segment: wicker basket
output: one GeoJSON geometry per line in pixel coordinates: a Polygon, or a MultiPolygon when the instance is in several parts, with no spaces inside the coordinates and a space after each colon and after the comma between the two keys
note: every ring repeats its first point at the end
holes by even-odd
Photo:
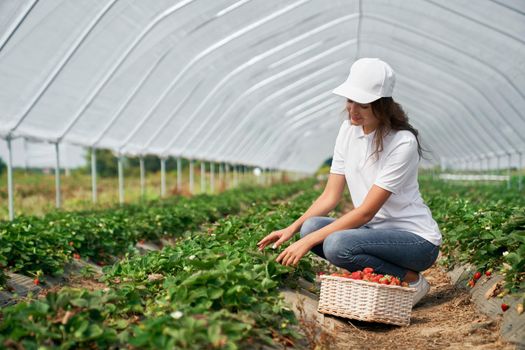
{"type": "Polygon", "coordinates": [[[403,326],[408,326],[410,322],[410,318],[412,307],[413,294],[417,289],[412,288],[374,283],[365,281],[333,276],[327,276],[325,275],[321,277],[321,290],[318,311],[325,314],[329,314],[341,317],[367,321],[371,321],[391,324],[403,326]]]}

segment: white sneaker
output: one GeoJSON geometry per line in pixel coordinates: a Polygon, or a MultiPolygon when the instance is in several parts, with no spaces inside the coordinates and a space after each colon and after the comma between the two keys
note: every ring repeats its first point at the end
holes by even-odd
{"type": "Polygon", "coordinates": [[[429,292],[430,288],[430,286],[428,282],[420,272],[418,281],[410,283],[409,282],[409,287],[416,288],[416,292],[414,293],[412,306],[414,306],[429,292]]]}

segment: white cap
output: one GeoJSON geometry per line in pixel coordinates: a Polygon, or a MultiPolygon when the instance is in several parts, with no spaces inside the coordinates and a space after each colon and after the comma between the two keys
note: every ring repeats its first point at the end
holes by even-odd
{"type": "Polygon", "coordinates": [[[361,58],[352,65],[349,76],[345,82],[333,90],[333,93],[347,98],[353,101],[364,104],[372,102],[382,97],[391,97],[395,83],[395,74],[392,68],[385,62],[377,58],[361,58]]]}

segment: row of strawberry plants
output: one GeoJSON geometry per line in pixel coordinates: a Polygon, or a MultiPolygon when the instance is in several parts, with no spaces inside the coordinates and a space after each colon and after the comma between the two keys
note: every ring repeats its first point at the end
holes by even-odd
{"type": "Polygon", "coordinates": [[[438,181],[422,183],[422,192],[443,234],[443,244],[441,250],[445,257],[442,262],[446,265],[452,266],[458,263],[470,263],[480,270],[494,270],[504,274],[506,283],[505,288],[511,292],[516,293],[525,291],[525,199],[522,193],[507,190],[498,186],[481,184],[475,187],[449,183],[438,181]]]}
{"type": "Polygon", "coordinates": [[[307,208],[320,192],[307,191],[289,203],[283,203],[276,207],[268,200],[255,202],[246,214],[221,219],[202,233],[188,233],[173,247],[166,247],[158,252],[151,252],[143,256],[133,255],[112,266],[105,267],[105,281],[108,287],[104,290],[93,291],[65,289],[56,293],[50,293],[42,300],[22,303],[3,309],[0,330],[0,344],[31,349],[40,347],[68,349],[73,348],[153,348],[158,349],[251,348],[255,342],[272,342],[276,336],[294,338],[298,336],[289,325],[294,322],[293,313],[283,304],[276,287],[285,280],[302,275],[313,280],[312,262],[308,257],[304,258],[296,269],[282,266],[275,262],[276,253],[272,251],[259,252],[256,244],[267,232],[287,226],[307,208]]]}
{"type": "MultiPolygon", "coordinates": [[[[12,222],[0,222],[0,268],[35,276],[61,274],[66,263],[75,258],[87,258],[102,265],[132,249],[137,241],[142,240],[154,241],[164,237],[176,237],[186,231],[198,228],[202,223],[216,220],[225,215],[239,212],[241,205],[246,205],[258,200],[282,198],[312,185],[311,180],[288,185],[278,185],[265,189],[254,187],[231,190],[215,196],[206,195],[153,202],[141,205],[131,205],[110,210],[74,212],[55,212],[42,217],[20,217],[12,222]]],[[[5,277],[0,276],[0,282],[5,282],[5,277]]]]}

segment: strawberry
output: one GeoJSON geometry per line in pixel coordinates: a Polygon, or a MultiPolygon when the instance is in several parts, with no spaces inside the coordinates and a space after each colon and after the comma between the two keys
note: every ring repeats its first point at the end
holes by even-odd
{"type": "Polygon", "coordinates": [[[361,280],[363,277],[363,273],[360,271],[354,271],[356,272],[352,272],[351,277],[352,279],[361,280]]]}
{"type": "Polygon", "coordinates": [[[373,282],[379,283],[382,278],[382,277],[379,276],[381,275],[374,275],[371,279],[372,283],[373,282]]]}
{"type": "Polygon", "coordinates": [[[140,245],[141,244],[144,244],[146,242],[144,241],[146,240],[143,239],[139,240],[140,245]]]}
{"type": "Polygon", "coordinates": [[[401,285],[401,283],[399,279],[395,277],[394,276],[391,280],[390,284],[393,285],[397,285],[397,286],[401,285]]]}
{"type": "Polygon", "coordinates": [[[475,281],[474,280],[470,280],[468,283],[468,284],[472,289],[475,285],[475,281]]]}
{"type": "Polygon", "coordinates": [[[509,309],[509,305],[504,303],[502,303],[501,306],[502,311],[504,312],[508,310],[509,309]]]}
{"type": "Polygon", "coordinates": [[[34,285],[38,286],[40,283],[39,279],[37,278],[35,278],[33,282],[34,285]]]}
{"type": "Polygon", "coordinates": [[[72,241],[71,240],[68,244],[70,245],[68,246],[74,246],[74,242],[72,241]]]}
{"type": "Polygon", "coordinates": [[[80,259],[80,255],[78,253],[74,253],[73,256],[74,259],[79,260],[80,259]]]}
{"type": "Polygon", "coordinates": [[[491,270],[487,270],[485,273],[486,276],[489,277],[491,276],[491,270]]]}
{"type": "Polygon", "coordinates": [[[479,271],[475,273],[473,277],[475,281],[476,280],[477,280],[482,276],[481,271],[480,273],[479,271]]]}
{"type": "Polygon", "coordinates": [[[374,269],[370,267],[367,267],[363,269],[363,273],[366,274],[372,274],[374,271],[374,269]]]}
{"type": "Polygon", "coordinates": [[[384,277],[380,279],[379,282],[380,284],[384,284],[388,285],[390,284],[390,280],[388,278],[384,277]]]}

